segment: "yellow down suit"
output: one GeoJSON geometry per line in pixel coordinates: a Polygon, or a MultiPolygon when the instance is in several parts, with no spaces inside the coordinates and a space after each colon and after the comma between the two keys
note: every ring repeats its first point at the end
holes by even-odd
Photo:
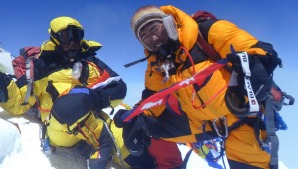
{"type": "MultiPolygon", "coordinates": [[[[147,69],[145,73],[145,85],[146,89],[142,92],[149,93],[146,95],[151,95],[176,83],[191,77],[194,73],[204,69],[215,62],[207,58],[202,61],[196,61],[195,56],[205,55],[196,48],[197,37],[201,33],[208,43],[212,45],[222,58],[226,58],[226,55],[230,53],[231,43],[236,51],[245,51],[250,54],[266,55],[266,53],[262,48],[256,47],[259,41],[254,37],[232,23],[225,20],[220,20],[201,24],[198,30],[198,25],[189,15],[178,9],[172,6],[163,6],[159,8],[174,17],[178,30],[178,37],[181,44],[190,54],[194,61],[194,65],[191,64],[186,52],[179,48],[175,53],[174,65],[176,69],[169,71],[169,80],[162,84],[164,77],[164,72],[160,71],[160,67],[162,63],[157,62],[157,56],[145,49],[145,56],[151,55],[148,59],[147,69]]],[[[172,94],[178,101],[183,116],[171,112],[163,105],[146,110],[144,114],[148,116],[153,116],[157,118],[161,125],[157,132],[158,137],[169,141],[186,143],[199,141],[203,132],[203,125],[206,120],[215,121],[223,116],[226,118],[228,126],[230,126],[239,119],[228,110],[224,99],[231,73],[224,68],[221,68],[213,73],[201,86],[191,85],[178,90],[172,94]],[[212,99],[213,95],[217,97],[212,99]]],[[[253,128],[248,125],[245,124],[230,132],[225,145],[227,156],[229,160],[237,161],[261,168],[268,168],[270,156],[266,152],[261,150],[255,136],[253,128]]]]}
{"type": "MultiPolygon", "coordinates": [[[[50,114],[53,104],[59,95],[68,91],[76,86],[84,86],[93,90],[101,90],[100,93],[105,96],[106,101],[98,99],[96,104],[108,103],[101,108],[105,108],[109,106],[115,107],[121,103],[126,94],[126,85],[116,72],[115,72],[103,62],[99,59],[95,57],[96,51],[101,48],[101,44],[94,41],[82,40],[81,45],[82,47],[79,61],[82,63],[82,72],[80,78],[73,78],[72,73],[72,66],[65,64],[61,61],[61,55],[55,49],[58,47],[51,41],[44,42],[41,48],[41,53],[38,59],[35,59],[31,68],[34,72],[32,93],[28,100],[28,104],[23,104],[27,90],[27,84],[26,75],[18,81],[11,81],[7,88],[8,90],[8,101],[0,104],[1,107],[13,115],[22,115],[33,106],[37,104],[41,119],[42,122],[47,124],[47,134],[52,146],[72,147],[77,144],[80,140],[85,140],[88,142],[88,139],[79,134],[75,134],[69,133],[68,126],[60,122],[52,116],[50,114]]],[[[102,130],[104,125],[102,120],[96,119],[92,113],[87,121],[93,124],[94,128],[92,129],[97,138],[102,134],[102,130]]],[[[113,127],[115,129],[116,139],[120,144],[118,145],[122,146],[122,132],[120,129],[113,127]]],[[[90,142],[88,143],[97,148],[102,144],[90,142]]],[[[72,103],[76,105],[81,103],[72,103]]],[[[74,119],[74,116],[69,117],[74,119]]],[[[75,114],[76,112],[70,112],[75,114]]],[[[70,105],[65,105],[66,107],[70,105]]]]}

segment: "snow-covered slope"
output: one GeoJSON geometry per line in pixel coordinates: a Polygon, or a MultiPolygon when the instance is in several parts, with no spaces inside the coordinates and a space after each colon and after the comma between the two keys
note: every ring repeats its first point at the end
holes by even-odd
{"type": "Polygon", "coordinates": [[[20,142],[20,134],[18,129],[13,124],[3,120],[3,119],[0,118],[0,143],[1,147],[0,156],[0,161],[2,161],[5,157],[6,155],[11,153],[12,152],[19,152],[20,150],[21,145],[20,142]]]}
{"type": "MultiPolygon", "coordinates": [[[[0,108],[0,169],[18,169],[22,168],[39,169],[86,169],[86,164],[83,158],[75,149],[57,148],[56,151],[50,154],[45,154],[42,150],[41,152],[39,137],[39,131],[40,125],[36,119],[34,114],[27,113],[23,116],[13,117],[11,116],[0,108]],[[18,123],[21,133],[21,135],[16,126],[6,120],[13,122],[18,123]]],[[[192,153],[190,157],[187,165],[187,169],[210,169],[207,163],[201,158],[194,153],[192,153]]],[[[187,146],[179,145],[183,157],[185,156],[189,149],[187,146]]],[[[280,169],[288,169],[281,162],[280,164],[280,169]]],[[[111,109],[104,110],[108,113],[112,110],[111,109]]],[[[119,109],[124,107],[118,107],[119,109]]]]}
{"type": "MultiPolygon", "coordinates": [[[[13,117],[11,116],[0,108],[0,165],[0,169],[18,169],[22,168],[41,169],[86,169],[86,165],[83,158],[75,149],[57,148],[56,151],[50,154],[46,154],[41,151],[39,137],[39,130],[40,126],[34,115],[34,114],[27,113],[23,116],[13,117]],[[4,120],[3,119],[13,122],[18,123],[21,133],[20,135],[19,131],[16,126],[11,123],[4,120]]],[[[201,169],[209,168],[207,164],[199,157],[195,155],[192,155],[189,160],[189,165],[188,169],[193,168],[197,168],[199,165],[201,169]]],[[[182,155],[185,156],[189,148],[185,146],[180,146],[182,151],[182,155]]],[[[110,112],[112,109],[105,109],[106,112],[110,112]]],[[[123,108],[122,106],[117,108],[123,108]]]]}
{"type": "Polygon", "coordinates": [[[87,167],[83,159],[75,150],[62,148],[58,148],[55,152],[50,154],[46,154],[41,150],[39,138],[39,130],[40,126],[34,115],[27,113],[23,116],[8,118],[10,117],[4,110],[0,114],[0,118],[5,119],[18,123],[21,133],[20,135],[17,128],[12,124],[6,121],[2,120],[0,122],[0,157],[4,157],[4,159],[0,161],[0,169],[18,169],[22,168],[41,169],[62,169],[66,168],[79,169],[83,169],[87,167]],[[1,143],[6,141],[6,146],[1,143]],[[2,126],[7,126],[4,130],[2,126]]]}

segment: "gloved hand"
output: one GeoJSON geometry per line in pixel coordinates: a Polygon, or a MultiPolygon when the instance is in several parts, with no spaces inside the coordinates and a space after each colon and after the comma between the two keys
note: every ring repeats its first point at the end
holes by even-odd
{"type": "MultiPolygon", "coordinates": [[[[271,80],[272,82],[271,76],[267,71],[265,67],[260,60],[258,56],[254,55],[248,55],[250,72],[251,72],[251,76],[250,79],[252,88],[255,93],[256,97],[258,101],[261,101],[265,99],[267,94],[270,92],[271,80]]],[[[228,60],[232,63],[232,70],[238,73],[237,82],[238,80],[238,85],[239,87],[244,86],[244,75],[241,64],[239,56],[235,54],[228,54],[227,56],[228,60]]]]}
{"type": "Polygon", "coordinates": [[[115,114],[113,118],[114,122],[116,127],[121,128],[123,128],[125,124],[129,123],[133,120],[130,120],[127,122],[122,121],[135,110],[134,109],[130,110],[124,109],[119,109],[115,114]]]}
{"type": "Polygon", "coordinates": [[[151,143],[151,137],[148,125],[147,124],[144,120],[144,118],[145,116],[141,114],[142,115],[139,115],[134,119],[130,122],[126,123],[123,127],[123,131],[122,135],[124,142],[124,144],[131,154],[135,156],[141,156],[143,153],[146,147],[150,145],[151,143]]]}
{"type": "Polygon", "coordinates": [[[11,78],[7,75],[4,73],[0,72],[0,102],[7,102],[8,98],[8,92],[7,87],[10,83],[12,79],[13,78],[11,78]]]}
{"type": "Polygon", "coordinates": [[[251,74],[251,84],[254,92],[255,92],[257,100],[260,102],[264,100],[270,93],[272,82],[272,77],[267,71],[265,67],[261,61],[260,60],[258,56],[253,55],[249,55],[250,66],[251,74]]]}
{"type": "Polygon", "coordinates": [[[132,155],[138,156],[142,155],[143,151],[144,151],[145,147],[151,144],[151,137],[149,128],[146,120],[143,120],[147,118],[147,117],[142,114],[139,115],[131,119],[127,122],[122,121],[135,110],[133,109],[131,110],[121,109],[119,110],[118,110],[113,119],[116,126],[116,127],[123,128],[123,132],[122,135],[124,142],[124,144],[128,150],[129,150],[132,155]]]}
{"type": "Polygon", "coordinates": [[[243,72],[239,56],[238,56],[235,54],[227,54],[226,57],[231,64],[232,62],[232,70],[238,73],[243,74],[243,72]]]}
{"type": "Polygon", "coordinates": [[[90,89],[86,87],[82,86],[75,86],[74,88],[70,90],[69,94],[84,93],[90,96],[94,103],[93,106],[93,110],[99,111],[100,110],[104,108],[106,108],[110,105],[109,96],[102,90],[97,89],[97,90],[90,89]]]}

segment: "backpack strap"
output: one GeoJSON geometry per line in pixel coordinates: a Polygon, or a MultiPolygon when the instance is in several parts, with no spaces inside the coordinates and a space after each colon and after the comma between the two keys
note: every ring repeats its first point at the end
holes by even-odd
{"type": "MultiPolygon", "coordinates": [[[[33,60],[34,58],[38,58],[38,56],[40,52],[40,47],[34,46],[30,46],[32,47],[25,47],[20,49],[20,58],[21,59],[19,63],[16,63],[16,67],[17,66],[19,65],[21,70],[24,69],[25,69],[25,73],[27,81],[27,90],[25,96],[24,102],[20,105],[27,105],[28,103],[29,96],[33,94],[33,90],[34,74],[34,65],[33,60]]],[[[36,96],[37,103],[37,105],[39,101],[36,96]]]]}
{"type": "MultiPolygon", "coordinates": [[[[214,45],[209,44],[205,39],[200,31],[199,27],[198,30],[199,28],[199,33],[196,44],[208,58],[216,62],[221,59],[222,59],[220,55],[215,49],[213,46],[214,45]]],[[[230,72],[232,71],[230,66],[229,65],[225,65],[224,68],[230,72]]],[[[210,20],[209,22],[211,22],[210,20]]],[[[213,22],[215,22],[214,20],[213,22]]]]}
{"type": "Polygon", "coordinates": [[[270,160],[270,169],[274,169],[278,167],[278,156],[279,142],[277,134],[276,136],[275,125],[274,114],[273,97],[270,95],[269,94],[265,101],[265,111],[266,125],[267,135],[267,139],[271,144],[270,155],[271,153],[270,160]]]}
{"type": "Polygon", "coordinates": [[[205,40],[199,30],[199,33],[196,44],[200,47],[207,56],[214,61],[218,61],[220,58],[221,60],[221,58],[219,54],[214,48],[212,45],[211,45],[205,40]]]}
{"type": "Polygon", "coordinates": [[[52,98],[52,102],[54,103],[55,101],[59,96],[59,95],[63,93],[64,92],[60,93],[59,92],[53,84],[53,81],[51,80],[47,82],[49,83],[48,84],[46,88],[46,92],[50,94],[52,98]]]}
{"type": "Polygon", "coordinates": [[[281,110],[283,105],[293,105],[295,101],[294,97],[293,97],[285,92],[282,91],[277,85],[274,81],[273,79],[272,82],[271,93],[273,97],[274,107],[277,112],[281,110]],[[287,99],[289,101],[284,101],[287,99]]]}
{"type": "Polygon", "coordinates": [[[246,124],[254,128],[255,137],[259,144],[260,148],[268,153],[270,153],[270,169],[276,169],[277,166],[278,168],[278,156],[279,142],[278,137],[276,134],[275,117],[275,113],[273,105],[273,99],[271,95],[268,95],[264,102],[264,109],[265,113],[264,114],[260,113],[258,113],[258,117],[254,118],[247,117],[243,117],[231,125],[228,129],[229,133],[235,129],[239,128],[241,125],[246,124]],[[267,137],[264,141],[260,139],[260,130],[265,130],[266,128],[267,137]],[[266,120],[261,120],[264,119],[266,120]]]}
{"type": "MultiPolygon", "coordinates": [[[[222,58],[220,57],[219,53],[214,49],[214,47],[207,42],[204,38],[199,29],[199,34],[197,39],[197,43],[196,43],[203,51],[209,58],[215,61],[216,61],[222,58]]],[[[199,24],[202,23],[206,21],[216,21],[218,20],[214,15],[209,12],[205,11],[198,11],[191,15],[194,20],[199,24]]]]}
{"type": "Polygon", "coordinates": [[[29,96],[32,94],[33,90],[32,91],[34,79],[34,66],[33,59],[32,59],[28,57],[26,60],[26,76],[28,84],[27,85],[27,89],[24,101],[21,105],[27,105],[28,103],[29,96]]]}

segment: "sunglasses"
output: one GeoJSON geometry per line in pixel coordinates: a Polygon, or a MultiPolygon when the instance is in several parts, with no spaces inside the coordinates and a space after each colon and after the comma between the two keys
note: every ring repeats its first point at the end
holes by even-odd
{"type": "Polygon", "coordinates": [[[83,39],[84,35],[84,30],[79,28],[75,26],[68,26],[67,28],[63,30],[56,33],[54,33],[55,37],[59,42],[63,44],[67,44],[71,42],[71,41],[75,42],[79,42],[83,39]]]}

